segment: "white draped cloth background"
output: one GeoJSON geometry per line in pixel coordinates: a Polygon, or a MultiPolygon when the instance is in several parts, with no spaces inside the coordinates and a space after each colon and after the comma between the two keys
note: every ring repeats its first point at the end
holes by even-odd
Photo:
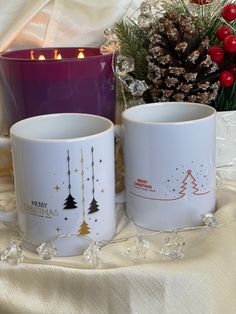
{"type": "MultiPolygon", "coordinates": [[[[89,269],[82,256],[63,258],[58,258],[45,262],[35,254],[25,251],[25,261],[14,268],[0,261],[0,314],[75,314],[79,313],[86,314],[180,314],[236,314],[236,204],[235,200],[236,185],[232,183],[225,186],[217,192],[217,208],[216,217],[224,226],[211,231],[198,230],[180,233],[186,240],[185,256],[183,260],[170,261],[162,260],[158,254],[163,245],[166,234],[147,238],[150,242],[150,249],[145,260],[135,261],[129,258],[125,252],[135,239],[108,245],[102,249],[102,262],[97,270],[89,269]]],[[[0,0],[0,51],[11,49],[21,49],[29,47],[66,46],[98,46],[104,41],[103,28],[110,27],[122,17],[135,11],[142,0],[0,0]]],[[[124,207],[121,203],[117,208],[117,226],[116,239],[137,234],[138,229],[125,215],[124,207]]],[[[11,237],[17,233],[13,230],[0,223],[0,253],[7,246],[11,237]]],[[[0,177],[0,205],[4,207],[4,200],[13,188],[9,177],[0,177]]],[[[3,133],[5,123],[0,107],[0,134],[3,133]]],[[[0,157],[0,169],[2,161],[0,157]]]]}

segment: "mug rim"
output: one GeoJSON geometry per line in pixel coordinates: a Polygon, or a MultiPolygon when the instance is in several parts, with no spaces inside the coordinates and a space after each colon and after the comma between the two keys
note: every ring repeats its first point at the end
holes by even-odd
{"type": "Polygon", "coordinates": [[[203,121],[210,118],[211,117],[216,115],[216,111],[215,108],[205,104],[190,102],[155,102],[153,103],[148,103],[135,106],[131,107],[127,109],[122,112],[122,118],[123,122],[124,120],[129,122],[134,123],[145,125],[180,125],[193,123],[197,121],[203,121]],[[202,117],[198,118],[180,121],[148,121],[140,119],[133,117],[133,114],[136,112],[145,110],[145,108],[156,107],[173,106],[177,106],[181,105],[182,106],[192,106],[200,108],[208,109],[209,112],[202,117]]]}
{"type": "Polygon", "coordinates": [[[39,142],[56,143],[71,142],[75,142],[79,140],[84,140],[86,139],[95,137],[100,136],[105,133],[112,129],[113,129],[114,125],[112,121],[102,116],[92,114],[82,113],[54,113],[52,114],[46,114],[29,117],[18,121],[13,124],[10,128],[10,139],[13,135],[16,138],[27,141],[39,142]],[[66,117],[70,117],[76,117],[80,118],[85,117],[92,118],[95,120],[100,120],[104,122],[104,126],[106,122],[107,124],[105,130],[98,132],[92,134],[74,137],[60,138],[48,138],[38,137],[19,135],[15,129],[18,127],[34,120],[41,120],[53,118],[66,117]]]}

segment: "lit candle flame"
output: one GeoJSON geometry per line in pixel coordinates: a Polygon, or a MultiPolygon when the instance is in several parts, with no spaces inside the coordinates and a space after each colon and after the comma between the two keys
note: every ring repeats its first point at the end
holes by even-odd
{"type": "Polygon", "coordinates": [[[45,60],[45,56],[44,55],[40,55],[38,58],[38,60],[45,60]]]}
{"type": "Polygon", "coordinates": [[[62,58],[62,57],[60,53],[59,54],[57,49],[55,49],[54,52],[54,59],[61,60],[62,58]]]}
{"type": "MultiPolygon", "coordinates": [[[[33,49],[32,51],[31,49],[30,54],[31,60],[35,60],[34,53],[33,49]]],[[[38,58],[38,60],[45,60],[45,59],[44,55],[40,55],[38,58]]]]}
{"type": "MultiPolygon", "coordinates": [[[[81,59],[84,58],[85,58],[84,49],[79,47],[78,52],[77,58],[81,59]]],[[[55,49],[54,52],[54,59],[59,60],[63,59],[62,58],[62,55],[60,53],[59,54],[57,49],[55,49]]],[[[31,60],[34,60],[35,59],[34,55],[34,51],[32,50],[31,49],[30,54],[31,60]]],[[[44,60],[46,59],[44,55],[40,55],[38,58],[38,60],[44,60]]]]}
{"type": "Polygon", "coordinates": [[[77,50],[79,51],[77,58],[84,58],[85,57],[84,53],[84,49],[81,48],[77,50]]]}

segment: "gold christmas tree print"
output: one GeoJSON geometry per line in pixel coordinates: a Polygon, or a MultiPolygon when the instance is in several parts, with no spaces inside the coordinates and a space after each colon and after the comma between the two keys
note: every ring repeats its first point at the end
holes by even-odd
{"type": "Polygon", "coordinates": [[[93,151],[94,153],[94,148],[92,147],[91,149],[92,163],[91,162],[92,168],[92,200],[90,204],[90,206],[88,210],[89,210],[89,214],[95,213],[95,212],[99,211],[99,206],[95,198],[95,187],[94,182],[95,178],[94,173],[94,158],[93,151]]]}
{"type": "Polygon", "coordinates": [[[81,160],[80,158],[81,165],[81,184],[82,202],[82,209],[83,219],[82,223],[78,232],[78,235],[85,235],[90,233],[89,227],[86,221],[85,220],[85,204],[84,187],[84,176],[83,159],[83,151],[81,148],[81,160]]]}
{"type": "Polygon", "coordinates": [[[69,194],[65,201],[64,205],[64,209],[73,209],[77,208],[76,204],[77,204],[74,197],[71,194],[71,181],[70,174],[71,176],[70,165],[70,157],[69,150],[67,150],[67,160],[68,172],[67,170],[68,178],[68,188],[69,194]]]}
{"type": "Polygon", "coordinates": [[[90,233],[89,227],[85,220],[84,219],[80,227],[78,234],[81,235],[86,235],[90,233]]]}

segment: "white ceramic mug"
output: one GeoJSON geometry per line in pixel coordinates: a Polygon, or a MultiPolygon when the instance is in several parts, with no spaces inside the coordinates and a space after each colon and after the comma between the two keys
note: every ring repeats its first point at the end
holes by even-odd
{"type": "Polygon", "coordinates": [[[95,115],[76,113],[62,113],[37,116],[19,121],[12,126],[10,130],[11,146],[13,162],[17,208],[17,217],[19,228],[24,236],[24,246],[33,250],[43,242],[48,241],[54,241],[58,256],[80,255],[92,241],[108,241],[112,239],[116,228],[115,199],[114,156],[114,128],[112,122],[105,118],[95,115]]]}
{"type": "Polygon", "coordinates": [[[142,227],[154,230],[163,230],[189,227],[201,224],[202,220],[201,214],[215,211],[215,120],[216,112],[212,107],[200,104],[183,102],[172,102],[168,103],[158,103],[146,104],[129,108],[123,112],[122,117],[124,144],[126,203],[127,214],[136,224],[142,227]]]}

